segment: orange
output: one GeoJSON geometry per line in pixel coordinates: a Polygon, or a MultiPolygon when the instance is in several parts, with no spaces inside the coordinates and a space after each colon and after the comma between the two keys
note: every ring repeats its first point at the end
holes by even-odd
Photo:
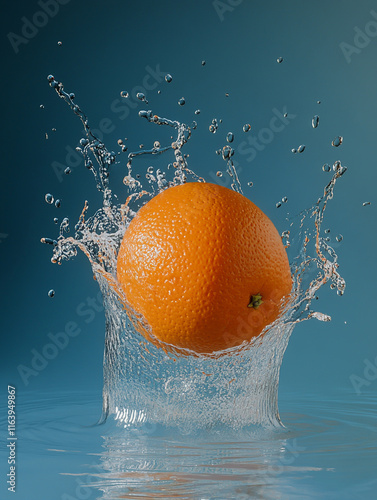
{"type": "Polygon", "coordinates": [[[128,305],[143,318],[144,327],[140,324],[138,329],[146,338],[156,343],[162,342],[198,353],[211,353],[239,345],[259,335],[263,329],[277,318],[281,310],[282,299],[290,294],[292,283],[288,258],[280,236],[272,222],[257,206],[244,196],[230,189],[211,183],[194,182],[171,187],[155,196],[140,209],[125,231],[117,259],[117,278],[122,288],[128,305]]]}

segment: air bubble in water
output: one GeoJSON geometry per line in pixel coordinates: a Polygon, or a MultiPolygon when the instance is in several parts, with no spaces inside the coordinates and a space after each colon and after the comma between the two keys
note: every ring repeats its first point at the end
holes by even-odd
{"type": "Polygon", "coordinates": [[[75,98],[75,94],[74,93],[70,93],[69,96],[70,100],[74,100],[75,98]]]}
{"type": "Polygon", "coordinates": [[[327,234],[330,233],[330,229],[326,229],[323,231],[327,234]]]}
{"type": "Polygon", "coordinates": [[[320,116],[316,115],[312,118],[312,126],[313,128],[317,128],[319,123],[319,117],[320,116]]]}
{"type": "Polygon", "coordinates": [[[205,66],[206,62],[205,60],[202,60],[201,65],[204,66],[205,66]]]}
{"type": "Polygon", "coordinates": [[[371,205],[371,202],[369,201],[367,202],[363,202],[362,206],[366,206],[371,205]]]}
{"type": "Polygon", "coordinates": [[[341,242],[343,240],[343,236],[342,234],[338,234],[336,237],[336,241],[339,242],[341,242]]]}
{"type": "Polygon", "coordinates": [[[219,171],[215,174],[219,177],[222,177],[223,173],[220,171],[219,171]]]}
{"type": "Polygon", "coordinates": [[[55,217],[53,220],[56,225],[59,221],[59,219],[55,217]]]}
{"type": "Polygon", "coordinates": [[[283,62],[283,58],[282,57],[278,57],[280,58],[277,58],[277,63],[282,63],[283,62]]]}
{"type": "Polygon", "coordinates": [[[334,139],[331,144],[335,147],[339,147],[343,142],[343,138],[342,136],[338,136],[335,138],[334,139]]]}
{"type": "Polygon", "coordinates": [[[179,105],[182,106],[185,104],[185,98],[183,97],[179,99],[178,102],[179,105]]]}
{"type": "Polygon", "coordinates": [[[54,81],[54,76],[50,74],[49,76],[48,74],[47,80],[50,82],[54,81]]]}
{"type": "Polygon", "coordinates": [[[329,164],[325,163],[322,167],[322,170],[325,172],[330,172],[331,168],[329,164]]]}
{"type": "Polygon", "coordinates": [[[200,109],[196,109],[198,110],[195,110],[195,114],[198,115],[200,114],[200,109]]]}
{"type": "Polygon", "coordinates": [[[302,145],[299,146],[297,150],[299,154],[300,153],[304,152],[304,151],[306,147],[306,146],[302,144],[302,145]]]}
{"type": "Polygon", "coordinates": [[[61,200],[59,199],[58,198],[55,202],[55,207],[58,208],[61,206],[61,200]]]}
{"type": "Polygon", "coordinates": [[[253,185],[253,182],[251,181],[250,181],[246,184],[250,187],[254,186],[253,185]]]}
{"type": "Polygon", "coordinates": [[[243,125],[243,132],[247,132],[250,131],[251,127],[251,125],[247,123],[248,124],[243,125]]]}
{"type": "Polygon", "coordinates": [[[123,90],[123,91],[120,92],[121,97],[126,98],[130,97],[129,96],[129,93],[128,92],[123,90]]]}
{"type": "Polygon", "coordinates": [[[160,147],[160,143],[159,141],[155,141],[154,144],[154,149],[159,149],[160,147]]]}
{"type": "Polygon", "coordinates": [[[225,93],[225,97],[229,97],[229,93],[225,93]]]}
{"type": "Polygon", "coordinates": [[[276,208],[278,208],[282,206],[282,204],[280,201],[276,203],[276,208]]]}
{"type": "Polygon", "coordinates": [[[285,203],[289,200],[288,199],[286,196],[282,198],[282,202],[285,203]]]}
{"type": "Polygon", "coordinates": [[[48,291],[48,296],[51,298],[55,296],[55,291],[52,289],[48,291]]]}
{"type": "Polygon", "coordinates": [[[41,103],[39,107],[41,108],[39,109],[44,109],[44,105],[42,104],[41,103]]]}
{"type": "Polygon", "coordinates": [[[60,41],[57,42],[58,46],[62,46],[62,42],[60,41]]]}
{"type": "Polygon", "coordinates": [[[168,74],[165,75],[165,81],[169,83],[171,82],[173,78],[172,79],[172,75],[168,73],[168,74]]]}
{"type": "Polygon", "coordinates": [[[48,204],[52,204],[54,202],[54,198],[52,194],[48,193],[45,196],[45,200],[48,204]]]}
{"type": "Polygon", "coordinates": [[[233,142],[234,138],[234,134],[232,132],[228,132],[227,136],[226,137],[227,142],[229,143],[233,142]]]}
{"type": "Polygon", "coordinates": [[[292,150],[291,148],[291,152],[295,154],[297,153],[297,149],[293,148],[292,150]]]}

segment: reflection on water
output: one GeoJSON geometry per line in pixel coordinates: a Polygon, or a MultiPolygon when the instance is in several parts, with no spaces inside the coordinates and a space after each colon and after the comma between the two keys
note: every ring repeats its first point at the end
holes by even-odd
{"type": "MultiPolygon", "coordinates": [[[[376,485],[377,428],[375,422],[377,407],[377,395],[371,394],[357,396],[353,393],[343,393],[342,398],[329,396],[325,399],[303,394],[281,395],[282,419],[286,427],[279,430],[267,430],[255,426],[238,431],[230,431],[220,427],[183,435],[175,429],[147,424],[137,429],[123,427],[111,417],[102,425],[93,425],[100,412],[99,395],[78,394],[48,395],[43,399],[36,395],[20,395],[18,404],[19,454],[19,478],[17,498],[32,500],[46,499],[50,500],[133,499],[171,498],[196,500],[265,499],[375,499],[376,485]],[[284,413],[285,406],[292,413],[284,413]]],[[[0,456],[1,464],[6,463],[5,457],[0,456]]]]}

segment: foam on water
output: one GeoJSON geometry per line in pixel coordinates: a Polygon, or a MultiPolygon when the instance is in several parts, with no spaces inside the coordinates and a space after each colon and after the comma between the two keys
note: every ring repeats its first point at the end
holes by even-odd
{"type": "MultiPolygon", "coordinates": [[[[338,272],[337,255],[321,231],[325,208],[333,195],[335,184],[347,169],[338,162],[333,166],[334,173],[323,194],[313,206],[287,222],[288,228],[282,235],[288,253],[294,283],[290,300],[286,304],[280,318],[251,343],[210,355],[200,356],[192,352],[178,353],[170,346],[164,349],[148,342],[135,330],[134,323],[143,320],[124,304],[124,297],[116,279],[116,267],[117,253],[125,230],[140,206],[157,193],[171,186],[190,181],[205,182],[188,168],[187,159],[182,151],[196,125],[195,121],[191,126],[159,116],[150,111],[140,111],[139,116],[148,120],[152,124],[171,128],[176,135],[171,143],[163,146],[156,140],[153,148],[129,153],[123,182],[127,186],[128,196],[124,203],[119,203],[109,187],[110,168],[116,161],[116,155],[93,135],[87,117],[74,101],[74,95],[64,91],[63,85],[49,75],[50,85],[66,102],[83,123],[85,132],[78,149],[84,157],[85,165],[93,174],[97,187],[103,194],[103,204],[91,217],[87,218],[88,205],[86,201],[75,228],[75,236],[68,236],[69,222],[66,218],[61,222],[58,239],[44,238],[45,242],[53,244],[52,262],[59,264],[74,257],[79,249],[87,255],[103,295],[106,317],[106,333],[104,359],[103,419],[111,414],[127,428],[147,423],[177,426],[186,433],[201,428],[207,429],[222,426],[239,428],[254,424],[277,427],[281,425],[277,401],[279,372],[285,350],[296,323],[309,318],[328,321],[330,317],[311,309],[312,301],[320,287],[328,282],[342,295],[346,284],[338,272]],[[143,188],[142,183],[133,172],[133,165],[144,155],[166,155],[166,172],[149,166],[146,176],[148,189],[143,188]]],[[[226,163],[226,173],[230,176],[232,189],[243,192],[232,157],[235,151],[228,144],[219,152],[226,163]]]]}

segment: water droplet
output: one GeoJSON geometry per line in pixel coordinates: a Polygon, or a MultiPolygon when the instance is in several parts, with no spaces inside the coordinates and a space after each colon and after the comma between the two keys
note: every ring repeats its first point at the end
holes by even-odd
{"type": "Polygon", "coordinates": [[[312,126],[313,128],[317,128],[319,123],[319,117],[320,116],[316,115],[312,118],[312,126]]]}
{"type": "Polygon", "coordinates": [[[254,186],[253,185],[253,182],[251,181],[250,181],[246,184],[250,187],[254,186]]]}
{"type": "Polygon", "coordinates": [[[50,204],[52,204],[54,202],[54,198],[52,194],[48,193],[45,196],[45,201],[50,204]]]}
{"type": "Polygon", "coordinates": [[[206,61],[204,60],[202,60],[201,65],[204,66],[206,65],[206,61]]]}
{"type": "Polygon", "coordinates": [[[288,113],[284,113],[283,117],[284,116],[286,119],[288,117],[288,113]]]}
{"type": "Polygon", "coordinates": [[[319,100],[317,100],[317,104],[321,104],[321,101],[319,100]]]}
{"type": "Polygon", "coordinates": [[[120,92],[120,96],[124,98],[128,98],[129,97],[129,93],[126,91],[124,90],[120,92]]]}
{"type": "Polygon", "coordinates": [[[330,233],[330,229],[326,229],[323,231],[327,234],[330,233]]]}
{"type": "Polygon", "coordinates": [[[299,146],[297,150],[299,154],[300,153],[304,152],[304,151],[306,147],[306,146],[302,144],[302,145],[299,146]]]}
{"type": "Polygon", "coordinates": [[[282,63],[283,62],[283,58],[282,57],[278,57],[280,58],[277,58],[277,63],[282,63]]]}
{"type": "Polygon", "coordinates": [[[247,132],[250,131],[251,127],[252,126],[248,123],[244,125],[243,126],[243,132],[247,132]]]}
{"type": "Polygon", "coordinates": [[[293,148],[292,150],[291,148],[291,152],[295,154],[297,153],[297,149],[293,148]]]}
{"type": "Polygon", "coordinates": [[[342,234],[338,234],[336,237],[336,241],[339,242],[341,242],[343,240],[343,236],[342,234]]]}
{"type": "Polygon", "coordinates": [[[62,46],[62,42],[60,41],[57,42],[58,46],[62,46]]]}
{"type": "Polygon", "coordinates": [[[335,138],[334,139],[331,144],[335,147],[339,147],[343,142],[343,138],[342,136],[338,136],[335,138]]]}
{"type": "Polygon", "coordinates": [[[222,150],[222,156],[224,160],[228,160],[234,154],[234,150],[229,146],[224,146],[222,150]]]}
{"type": "Polygon", "coordinates": [[[231,143],[232,141],[233,143],[234,138],[234,134],[232,132],[228,132],[227,136],[226,137],[227,142],[231,143]]]}
{"type": "Polygon", "coordinates": [[[154,144],[154,146],[152,146],[156,149],[159,149],[160,147],[160,143],[159,141],[155,141],[154,144]]]}
{"type": "Polygon", "coordinates": [[[41,108],[39,109],[44,109],[44,105],[42,104],[41,103],[39,107],[41,108]]]}
{"type": "Polygon", "coordinates": [[[212,123],[209,127],[209,131],[213,133],[217,132],[216,131],[216,128],[212,123]]]}
{"type": "Polygon", "coordinates": [[[121,149],[122,149],[122,152],[126,152],[128,149],[124,144],[121,149]]]}
{"type": "Polygon", "coordinates": [[[122,145],[123,144],[123,140],[122,139],[118,139],[117,143],[119,144],[117,145],[122,145]]]}
{"type": "Polygon", "coordinates": [[[200,114],[200,109],[196,109],[198,110],[195,110],[195,114],[198,115],[200,114]]]}
{"type": "Polygon", "coordinates": [[[55,202],[55,207],[58,208],[61,206],[61,200],[59,199],[58,198],[55,202]]]}
{"type": "Polygon", "coordinates": [[[53,220],[56,225],[57,223],[58,225],[59,219],[55,217],[53,220]]]}
{"type": "Polygon", "coordinates": [[[229,97],[229,93],[225,93],[225,96],[228,97],[229,97]]]}
{"type": "Polygon", "coordinates": [[[331,168],[329,164],[325,163],[322,167],[322,170],[325,172],[330,172],[331,168]]]}
{"type": "Polygon", "coordinates": [[[55,291],[52,289],[48,291],[48,296],[51,298],[55,296],[55,291]]]}
{"type": "Polygon", "coordinates": [[[362,206],[366,206],[371,205],[371,202],[369,201],[367,202],[363,202],[362,206]]]}
{"type": "Polygon", "coordinates": [[[182,106],[185,104],[185,98],[183,97],[179,99],[178,102],[179,105],[182,106]]]}
{"type": "Polygon", "coordinates": [[[171,74],[166,74],[165,79],[166,82],[170,83],[172,80],[173,79],[171,74]]]}
{"type": "Polygon", "coordinates": [[[281,202],[277,202],[276,204],[276,208],[277,208],[281,207],[282,203],[281,202]]]}
{"type": "Polygon", "coordinates": [[[338,159],[338,161],[335,161],[333,165],[333,171],[336,171],[340,169],[341,167],[341,163],[338,159]]]}
{"type": "Polygon", "coordinates": [[[136,94],[136,98],[141,101],[146,102],[144,103],[148,104],[148,102],[144,93],[140,92],[136,94]]]}
{"type": "Polygon", "coordinates": [[[282,202],[285,203],[289,200],[288,199],[286,196],[282,198],[282,202]]]}
{"type": "Polygon", "coordinates": [[[220,171],[219,171],[215,174],[219,177],[222,177],[223,173],[220,171]]]}

